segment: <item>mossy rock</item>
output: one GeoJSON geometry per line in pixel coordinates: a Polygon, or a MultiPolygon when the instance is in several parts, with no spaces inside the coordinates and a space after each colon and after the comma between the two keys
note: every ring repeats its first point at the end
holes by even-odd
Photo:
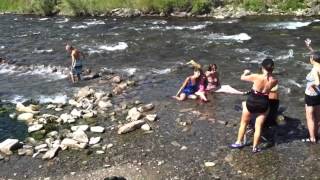
{"type": "Polygon", "coordinates": [[[53,123],[48,123],[44,125],[44,129],[47,131],[45,132],[58,131],[58,129],[59,129],[57,124],[53,123]]]}
{"type": "Polygon", "coordinates": [[[84,120],[90,125],[95,125],[97,123],[97,119],[95,118],[88,118],[84,120]]]}
{"type": "Polygon", "coordinates": [[[45,130],[40,130],[42,131],[37,131],[30,134],[30,138],[31,137],[38,141],[41,140],[43,140],[45,138],[46,132],[45,130]]]}

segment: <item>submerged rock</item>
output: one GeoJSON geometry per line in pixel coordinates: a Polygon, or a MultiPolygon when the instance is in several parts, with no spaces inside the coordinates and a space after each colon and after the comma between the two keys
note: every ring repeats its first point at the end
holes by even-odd
{"type": "Polygon", "coordinates": [[[112,83],[120,83],[122,80],[120,76],[114,76],[111,80],[112,83]]]}
{"type": "Polygon", "coordinates": [[[136,120],[138,121],[134,121],[126,124],[122,126],[118,129],[118,134],[124,134],[135,130],[141,128],[142,125],[146,123],[145,122],[144,120],[136,120]]]}
{"type": "Polygon", "coordinates": [[[11,155],[13,150],[17,150],[17,149],[22,146],[19,144],[19,140],[17,139],[6,139],[6,140],[0,143],[0,152],[1,152],[7,155],[11,155]]]}
{"type": "Polygon", "coordinates": [[[142,106],[138,108],[138,111],[141,112],[146,112],[151,110],[155,107],[154,106],[153,104],[149,104],[142,106]]]}

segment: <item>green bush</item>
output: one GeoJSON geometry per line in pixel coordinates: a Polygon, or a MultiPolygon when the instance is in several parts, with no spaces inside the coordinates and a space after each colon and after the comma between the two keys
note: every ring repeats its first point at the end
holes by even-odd
{"type": "Polygon", "coordinates": [[[192,3],[192,8],[191,12],[195,14],[200,14],[209,13],[211,10],[212,5],[212,1],[210,0],[193,0],[192,3]]]}
{"type": "Polygon", "coordinates": [[[262,12],[266,10],[267,8],[266,4],[264,0],[244,0],[244,4],[243,4],[245,8],[245,9],[257,12],[262,12]]]}
{"type": "Polygon", "coordinates": [[[32,0],[31,3],[31,11],[36,14],[45,16],[48,15],[53,15],[55,12],[56,2],[57,4],[56,0],[32,0]]]}
{"type": "Polygon", "coordinates": [[[26,13],[30,7],[31,0],[0,0],[0,11],[4,12],[5,11],[17,13],[26,13]]]}
{"type": "Polygon", "coordinates": [[[305,2],[303,1],[305,0],[285,0],[281,2],[280,2],[278,6],[278,8],[284,11],[293,11],[299,9],[305,8],[306,6],[305,2]]]}

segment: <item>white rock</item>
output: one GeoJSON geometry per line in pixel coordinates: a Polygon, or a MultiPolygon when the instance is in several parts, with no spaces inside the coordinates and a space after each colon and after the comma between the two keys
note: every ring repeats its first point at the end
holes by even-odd
{"type": "Polygon", "coordinates": [[[107,145],[106,148],[109,149],[113,147],[113,143],[112,145],[111,143],[107,145]]]}
{"type": "Polygon", "coordinates": [[[134,121],[126,124],[122,126],[118,129],[118,134],[124,134],[135,130],[141,128],[142,125],[146,123],[145,122],[144,120],[136,120],[138,121],[134,121]]]}
{"type": "Polygon", "coordinates": [[[55,156],[60,148],[58,145],[57,147],[55,147],[46,152],[42,157],[42,159],[52,159],[54,156],[55,158],[55,156]]]}
{"type": "Polygon", "coordinates": [[[93,94],[94,92],[94,90],[92,88],[88,87],[85,87],[81,88],[78,92],[76,96],[78,99],[81,99],[89,96],[93,94]]]}
{"type": "Polygon", "coordinates": [[[88,125],[80,125],[76,126],[72,126],[71,129],[72,131],[83,130],[81,131],[86,131],[90,128],[89,127],[88,125]]]}
{"type": "Polygon", "coordinates": [[[85,114],[82,116],[85,120],[86,119],[94,117],[94,113],[92,112],[90,112],[85,114]]]}
{"type": "Polygon", "coordinates": [[[6,139],[6,140],[0,143],[0,152],[1,152],[7,155],[11,155],[12,153],[11,149],[12,150],[14,150],[18,149],[19,145],[19,140],[17,139],[6,139]]]}
{"type": "Polygon", "coordinates": [[[46,108],[47,109],[55,109],[57,106],[53,104],[49,104],[46,108]]]}
{"type": "Polygon", "coordinates": [[[104,154],[105,152],[101,150],[99,150],[95,152],[97,153],[95,154],[104,154]]]}
{"type": "Polygon", "coordinates": [[[33,155],[33,151],[32,147],[30,148],[26,148],[18,149],[18,155],[22,156],[26,155],[27,156],[32,156],[33,155]]]}
{"type": "Polygon", "coordinates": [[[55,111],[59,112],[64,110],[61,108],[55,108],[55,111]]]}
{"type": "Polygon", "coordinates": [[[107,95],[103,92],[96,92],[94,95],[95,97],[98,101],[103,98],[103,96],[107,95]]]}
{"type": "Polygon", "coordinates": [[[3,160],[4,158],[0,153],[0,160],[3,160]]]}
{"type": "Polygon", "coordinates": [[[74,106],[78,107],[78,102],[73,99],[71,99],[67,102],[72,106],[74,106]]]}
{"type": "Polygon", "coordinates": [[[72,139],[73,139],[81,143],[88,143],[89,141],[88,137],[84,131],[78,129],[78,130],[72,133],[72,139]]]}
{"type": "Polygon", "coordinates": [[[150,131],[151,129],[151,127],[147,124],[145,124],[141,126],[141,129],[145,131],[150,131]]]}
{"type": "Polygon", "coordinates": [[[15,119],[17,116],[17,114],[16,113],[13,113],[9,114],[9,116],[11,119],[15,119]]]}
{"type": "Polygon", "coordinates": [[[104,127],[98,126],[92,126],[94,127],[90,127],[90,131],[92,132],[103,133],[105,129],[104,127]]]}
{"type": "Polygon", "coordinates": [[[29,127],[28,128],[28,132],[31,133],[39,130],[43,128],[43,124],[36,124],[34,125],[33,125],[29,127]]]}
{"type": "Polygon", "coordinates": [[[73,109],[71,112],[71,114],[74,118],[78,118],[81,117],[82,113],[82,111],[78,111],[77,109],[73,109]]]}
{"type": "Polygon", "coordinates": [[[205,162],[205,167],[212,167],[216,165],[216,163],[212,162],[205,162]]]}
{"type": "Polygon", "coordinates": [[[17,103],[16,108],[17,111],[22,112],[37,114],[39,113],[39,106],[33,105],[32,104],[28,106],[25,106],[21,103],[17,103]]]}
{"type": "Polygon", "coordinates": [[[186,146],[185,146],[183,146],[179,149],[183,151],[188,149],[187,148],[186,146]]]}
{"type": "Polygon", "coordinates": [[[68,138],[64,138],[66,139],[63,139],[60,146],[62,150],[64,150],[68,148],[84,149],[85,148],[87,144],[85,143],[80,143],[77,141],[73,139],[68,138]]]}
{"type": "Polygon", "coordinates": [[[97,144],[101,141],[101,137],[91,137],[89,143],[89,145],[92,145],[97,144]]]}
{"type": "Polygon", "coordinates": [[[120,83],[122,81],[120,76],[114,76],[111,80],[111,82],[116,83],[120,83]]]}
{"type": "Polygon", "coordinates": [[[34,114],[32,113],[24,113],[20,114],[17,118],[17,120],[21,121],[25,121],[30,122],[33,120],[34,114]]]}
{"type": "Polygon", "coordinates": [[[33,149],[38,150],[43,149],[48,147],[48,145],[46,144],[42,144],[37,146],[33,149]]]}
{"type": "Polygon", "coordinates": [[[72,123],[73,123],[77,121],[74,119],[69,119],[67,122],[71,124],[72,123]]]}
{"type": "Polygon", "coordinates": [[[150,121],[155,121],[157,118],[157,114],[148,114],[147,116],[146,114],[146,119],[150,121]]]}
{"type": "Polygon", "coordinates": [[[70,121],[71,119],[71,121],[75,119],[69,114],[65,113],[63,115],[62,113],[60,117],[64,123],[66,123],[70,121]]]}
{"type": "Polygon", "coordinates": [[[112,107],[114,105],[110,102],[112,101],[106,101],[100,100],[98,104],[99,108],[103,109],[112,107]]]}
{"type": "Polygon", "coordinates": [[[47,137],[58,137],[58,132],[57,131],[54,131],[47,133],[47,137]]]}
{"type": "Polygon", "coordinates": [[[128,115],[126,119],[131,119],[133,121],[139,120],[142,116],[142,114],[140,113],[136,107],[132,108],[128,111],[128,115]]]}
{"type": "Polygon", "coordinates": [[[151,110],[155,107],[154,106],[153,104],[146,104],[146,105],[139,107],[138,110],[140,112],[146,112],[151,110]]]}

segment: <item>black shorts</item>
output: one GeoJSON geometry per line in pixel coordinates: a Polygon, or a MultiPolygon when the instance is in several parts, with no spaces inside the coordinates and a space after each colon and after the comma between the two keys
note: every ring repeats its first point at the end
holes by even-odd
{"type": "Polygon", "coordinates": [[[305,94],[305,104],[308,106],[315,106],[320,105],[320,95],[314,96],[310,96],[305,94]]]}
{"type": "Polygon", "coordinates": [[[262,95],[256,94],[251,92],[248,97],[248,98],[246,102],[246,106],[249,112],[252,113],[262,113],[266,112],[269,108],[269,101],[268,96],[264,95],[262,95]]]}
{"type": "Polygon", "coordinates": [[[269,112],[266,118],[265,125],[268,126],[273,126],[277,124],[276,121],[278,115],[279,103],[280,101],[277,99],[269,99],[269,112]]]}

